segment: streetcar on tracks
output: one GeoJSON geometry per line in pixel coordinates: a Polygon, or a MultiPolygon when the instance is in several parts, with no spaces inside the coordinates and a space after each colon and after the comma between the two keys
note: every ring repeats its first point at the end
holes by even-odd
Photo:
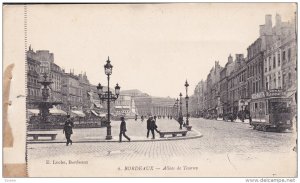
{"type": "Polygon", "coordinates": [[[274,131],[281,132],[287,129],[292,129],[293,124],[292,123],[292,113],[290,103],[291,105],[291,98],[286,98],[281,89],[275,89],[267,91],[258,93],[252,95],[252,99],[250,103],[250,113],[251,117],[250,124],[253,128],[255,130],[269,131],[270,130],[274,131]]]}

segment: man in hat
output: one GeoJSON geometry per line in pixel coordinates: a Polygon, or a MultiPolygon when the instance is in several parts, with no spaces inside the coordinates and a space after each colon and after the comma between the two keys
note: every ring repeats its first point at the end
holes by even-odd
{"type": "Polygon", "coordinates": [[[180,127],[179,129],[182,129],[183,121],[183,116],[181,115],[180,114],[178,120],[180,127]]]}
{"type": "Polygon", "coordinates": [[[72,128],[74,127],[74,123],[72,121],[69,114],[68,116],[67,114],[67,119],[64,126],[63,131],[63,132],[65,135],[67,141],[66,144],[68,147],[69,143],[72,145],[71,135],[73,134],[72,128]]]}
{"type": "Polygon", "coordinates": [[[157,131],[155,132],[160,133],[160,131],[156,129],[159,127],[156,125],[156,117],[155,115],[153,120],[153,117],[150,124],[150,128],[152,135],[152,139],[155,139],[155,135],[154,131],[157,131]]]}
{"type": "Polygon", "coordinates": [[[149,137],[150,127],[153,119],[152,115],[149,115],[149,117],[147,121],[147,139],[149,137]]]}
{"type": "Polygon", "coordinates": [[[125,118],[123,116],[119,119],[121,119],[120,130],[119,138],[119,142],[122,142],[122,135],[129,141],[131,141],[131,139],[127,136],[125,132],[127,131],[126,126],[125,118]]]}

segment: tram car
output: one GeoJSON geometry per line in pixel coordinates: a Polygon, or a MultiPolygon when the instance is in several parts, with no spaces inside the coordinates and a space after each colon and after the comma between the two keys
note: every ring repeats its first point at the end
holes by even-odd
{"type": "Polygon", "coordinates": [[[281,132],[287,129],[292,129],[293,124],[292,123],[292,113],[290,105],[291,103],[291,99],[284,96],[281,90],[269,90],[271,91],[262,92],[252,95],[252,99],[250,103],[250,113],[251,117],[250,124],[253,128],[255,130],[270,131],[274,131],[281,132]]]}

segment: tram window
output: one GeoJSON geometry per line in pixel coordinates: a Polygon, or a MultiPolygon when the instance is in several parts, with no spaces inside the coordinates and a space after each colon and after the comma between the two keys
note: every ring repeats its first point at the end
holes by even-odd
{"type": "Polygon", "coordinates": [[[266,110],[265,112],[265,103],[263,102],[261,102],[261,107],[260,107],[263,114],[265,114],[266,110]]]}
{"type": "Polygon", "coordinates": [[[283,113],[290,112],[290,106],[289,108],[286,102],[270,102],[270,112],[277,113],[283,113]]]}

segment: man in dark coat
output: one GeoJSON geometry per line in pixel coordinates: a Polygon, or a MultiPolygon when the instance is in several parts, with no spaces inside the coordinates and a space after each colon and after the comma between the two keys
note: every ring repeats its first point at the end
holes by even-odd
{"type": "Polygon", "coordinates": [[[180,125],[180,129],[182,129],[183,120],[183,116],[181,114],[178,119],[178,121],[180,125]]]}
{"type": "Polygon", "coordinates": [[[122,134],[128,141],[132,141],[131,140],[126,134],[127,129],[126,128],[126,123],[124,117],[121,117],[120,131],[119,138],[119,142],[122,142],[122,134]]]}
{"type": "Polygon", "coordinates": [[[154,120],[153,117],[150,123],[150,128],[152,135],[152,139],[155,139],[155,135],[154,130],[158,133],[159,133],[161,132],[157,130],[158,126],[157,128],[156,121],[156,117],[154,120]]]}
{"type": "Polygon", "coordinates": [[[66,144],[68,147],[69,143],[72,145],[71,135],[73,134],[72,128],[74,127],[74,123],[72,121],[69,114],[68,116],[67,114],[67,119],[64,126],[63,130],[63,134],[64,133],[67,140],[66,144]]]}
{"type": "Polygon", "coordinates": [[[150,128],[151,122],[153,119],[154,118],[150,115],[147,121],[147,139],[149,136],[150,128]]]}

